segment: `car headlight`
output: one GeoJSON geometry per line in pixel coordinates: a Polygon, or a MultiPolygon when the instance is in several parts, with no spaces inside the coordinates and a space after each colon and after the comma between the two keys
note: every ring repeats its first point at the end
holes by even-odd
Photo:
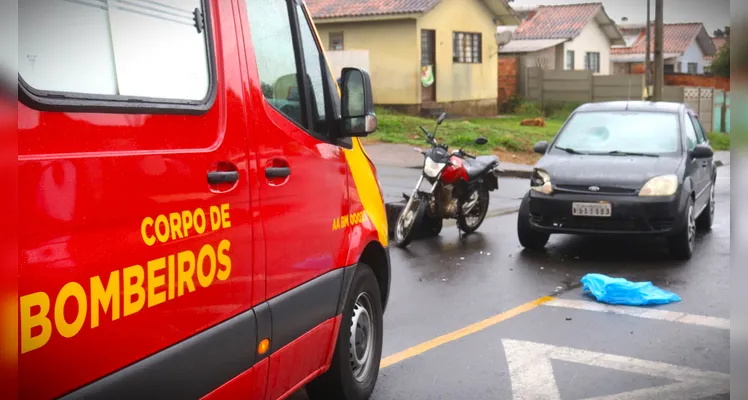
{"type": "Polygon", "coordinates": [[[435,178],[441,171],[446,165],[446,163],[438,163],[434,161],[431,158],[427,157],[426,158],[423,170],[426,176],[431,178],[435,178]]]}
{"type": "Polygon", "coordinates": [[[531,179],[531,189],[541,193],[547,194],[549,195],[553,193],[550,175],[546,172],[537,168],[533,173],[531,179]]]}
{"type": "Polygon", "coordinates": [[[663,176],[658,176],[650,179],[641,189],[638,196],[670,196],[676,193],[678,186],[678,180],[676,175],[665,175],[663,176]]]}

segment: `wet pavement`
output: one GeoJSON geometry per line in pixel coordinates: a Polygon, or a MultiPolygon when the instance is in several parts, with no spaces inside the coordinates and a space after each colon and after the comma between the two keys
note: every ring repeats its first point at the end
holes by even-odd
{"type": "Polygon", "coordinates": [[[455,227],[445,227],[440,237],[413,242],[407,250],[391,249],[393,272],[390,304],[385,315],[383,364],[373,399],[620,399],[729,399],[729,312],[730,202],[729,167],[718,169],[716,221],[711,232],[699,234],[693,259],[687,262],[671,261],[664,241],[625,238],[609,239],[553,236],[544,253],[529,253],[521,248],[516,237],[516,213],[487,219],[479,231],[460,242],[455,227]],[[682,302],[651,308],[605,306],[581,294],[579,279],[592,271],[639,281],[649,281],[682,297],[682,302]]]}

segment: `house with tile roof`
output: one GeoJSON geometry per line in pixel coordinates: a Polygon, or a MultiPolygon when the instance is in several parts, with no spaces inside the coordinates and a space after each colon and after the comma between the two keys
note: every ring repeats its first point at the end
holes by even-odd
{"type": "MultiPolygon", "coordinates": [[[[716,48],[703,23],[672,23],[663,25],[663,45],[664,73],[671,73],[703,74],[705,65],[709,65],[708,58],[716,54],[716,48]]],[[[644,64],[646,53],[646,23],[638,26],[627,26],[622,29],[630,37],[636,36],[630,45],[618,47],[611,49],[611,60],[614,66],[614,72],[618,74],[625,74],[632,73],[633,66],[644,64]]],[[[650,60],[654,62],[654,26],[651,25],[650,60]]]]}
{"type": "Polygon", "coordinates": [[[601,3],[582,3],[524,8],[517,13],[524,17],[521,24],[513,31],[513,40],[501,48],[499,53],[503,56],[519,56],[519,70],[535,67],[553,70],[592,70],[595,74],[606,75],[610,74],[610,48],[614,45],[625,45],[625,41],[615,22],[609,17],[601,3]]]}
{"type": "MultiPolygon", "coordinates": [[[[444,110],[451,113],[469,115],[495,115],[497,111],[498,83],[497,58],[498,48],[496,34],[498,26],[520,24],[506,0],[305,0],[327,52],[368,50],[369,71],[372,81],[374,102],[378,105],[386,106],[413,114],[421,113],[425,110],[444,110]]],[[[333,71],[337,78],[341,71],[333,71]]]]}

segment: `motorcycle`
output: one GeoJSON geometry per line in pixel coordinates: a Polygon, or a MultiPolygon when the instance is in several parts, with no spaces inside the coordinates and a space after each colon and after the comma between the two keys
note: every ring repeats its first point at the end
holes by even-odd
{"type": "MultiPolygon", "coordinates": [[[[395,245],[404,249],[420,232],[424,232],[429,236],[437,236],[441,231],[444,219],[456,219],[461,240],[465,235],[475,232],[483,222],[488,211],[489,199],[489,192],[499,189],[498,179],[500,159],[495,156],[474,156],[467,153],[461,148],[450,153],[448,145],[436,141],[436,132],[447,116],[443,112],[436,121],[436,127],[432,135],[424,126],[419,126],[431,148],[427,150],[415,149],[425,157],[421,175],[411,195],[403,194],[407,202],[397,218],[394,234],[395,245]],[[432,186],[428,189],[420,189],[425,179],[432,186]]],[[[474,141],[478,145],[485,145],[488,141],[483,137],[479,137],[474,141]]]]}

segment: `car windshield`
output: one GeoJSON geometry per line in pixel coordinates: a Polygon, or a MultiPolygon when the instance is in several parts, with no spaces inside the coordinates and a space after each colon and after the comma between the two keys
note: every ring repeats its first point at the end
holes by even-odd
{"type": "Polygon", "coordinates": [[[588,154],[635,155],[658,155],[677,152],[679,147],[679,140],[678,115],[674,113],[655,112],[613,111],[596,111],[594,112],[580,112],[574,115],[561,132],[554,146],[557,149],[572,153],[588,154]]]}

